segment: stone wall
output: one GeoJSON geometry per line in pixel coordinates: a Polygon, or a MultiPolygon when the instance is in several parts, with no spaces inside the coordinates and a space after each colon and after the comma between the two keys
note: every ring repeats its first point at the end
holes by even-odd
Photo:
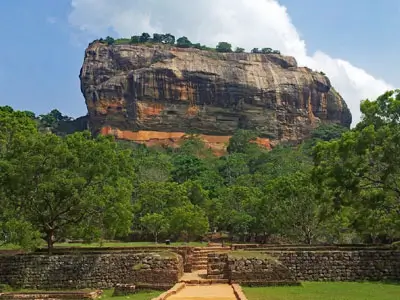
{"type": "Polygon", "coordinates": [[[390,280],[400,281],[400,251],[383,250],[379,251],[365,250],[358,250],[356,251],[279,251],[269,252],[268,254],[278,259],[283,265],[287,266],[297,280],[314,281],[352,281],[367,280],[371,281],[390,280]]]}
{"type": "Polygon", "coordinates": [[[114,286],[119,283],[141,283],[171,285],[175,284],[183,274],[183,260],[181,256],[170,252],[159,252],[157,253],[130,253],[96,254],[56,255],[52,256],[44,255],[14,255],[10,256],[6,255],[0,256],[0,283],[8,284],[14,287],[24,288],[43,289],[109,288],[114,286]]]}
{"type": "MultiPolygon", "coordinates": [[[[91,247],[90,249],[86,248],[78,247],[71,247],[57,248],[53,249],[53,254],[62,255],[76,254],[77,253],[83,254],[104,253],[119,253],[123,252],[136,253],[143,253],[164,251],[173,252],[178,254],[183,257],[184,271],[187,272],[191,272],[192,261],[193,255],[193,247],[185,246],[181,246],[177,247],[171,246],[170,247],[166,246],[157,247],[151,246],[146,246],[142,247],[91,247]]],[[[47,249],[38,249],[35,253],[47,254],[47,249]]],[[[0,249],[0,255],[4,252],[0,249]]],[[[8,254],[5,251],[4,254],[8,254]]]]}
{"type": "Polygon", "coordinates": [[[227,279],[232,283],[237,283],[251,285],[264,285],[268,283],[292,285],[297,283],[295,280],[293,275],[289,269],[275,258],[265,254],[259,253],[246,253],[246,256],[236,255],[234,252],[230,254],[209,254],[208,259],[207,277],[210,279],[227,279]]]}
{"type": "Polygon", "coordinates": [[[252,284],[261,283],[265,284],[276,283],[295,283],[298,281],[358,281],[363,280],[374,281],[389,280],[400,281],[400,251],[382,250],[378,251],[364,250],[358,250],[356,251],[285,251],[255,252],[253,253],[249,251],[226,254],[210,254],[208,257],[208,268],[207,273],[209,278],[221,278],[228,279],[232,282],[245,284],[247,283],[252,284]],[[239,254],[244,254],[241,258],[239,254]]]}

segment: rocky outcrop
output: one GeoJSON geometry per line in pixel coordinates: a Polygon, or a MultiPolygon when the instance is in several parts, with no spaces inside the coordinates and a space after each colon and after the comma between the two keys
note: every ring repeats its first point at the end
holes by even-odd
{"type": "Polygon", "coordinates": [[[83,65],[80,75],[82,92],[85,98],[92,130],[143,143],[167,143],[174,146],[188,133],[200,134],[202,139],[213,148],[222,152],[231,135],[239,128],[257,130],[260,137],[257,141],[267,147],[281,141],[297,142],[304,138],[320,123],[336,123],[349,126],[351,122],[351,115],[347,106],[342,98],[332,87],[327,77],[304,67],[298,67],[295,58],[274,54],[230,53],[219,53],[194,49],[182,49],[164,45],[107,45],[95,42],[87,48],[83,65]]]}

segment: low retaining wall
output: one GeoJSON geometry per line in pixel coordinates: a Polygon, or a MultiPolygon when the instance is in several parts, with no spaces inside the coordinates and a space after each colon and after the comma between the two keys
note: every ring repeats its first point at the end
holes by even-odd
{"type": "Polygon", "coordinates": [[[375,281],[389,280],[400,281],[400,251],[380,250],[381,251],[361,250],[355,251],[277,251],[266,253],[276,258],[291,271],[296,280],[313,281],[360,281],[362,280],[375,281]]]}
{"type": "Polygon", "coordinates": [[[173,286],[183,274],[183,260],[181,256],[170,252],[161,252],[157,253],[129,253],[95,254],[59,255],[50,256],[46,255],[28,255],[0,256],[0,283],[7,284],[13,287],[23,288],[44,289],[68,289],[91,288],[111,288],[117,284],[139,283],[169,285],[173,286]]]}
{"type": "Polygon", "coordinates": [[[395,281],[400,281],[400,251],[382,250],[377,251],[361,250],[356,251],[283,251],[255,252],[253,256],[251,252],[244,252],[245,256],[241,258],[234,251],[229,254],[209,254],[208,259],[208,268],[207,273],[209,278],[223,278],[233,282],[244,284],[248,283],[254,285],[258,283],[266,285],[273,283],[295,283],[299,281],[380,281],[384,280],[395,281]]]}
{"type": "MultiPolygon", "coordinates": [[[[179,254],[183,258],[184,270],[186,272],[191,272],[193,255],[193,247],[185,246],[144,246],[142,247],[93,247],[89,248],[79,247],[58,247],[53,249],[53,254],[58,255],[85,254],[96,254],[105,253],[109,254],[116,253],[132,253],[163,252],[167,251],[172,252],[179,254]]],[[[39,249],[33,254],[47,254],[47,249],[39,249]]],[[[0,255],[3,254],[0,249],[0,255]]]]}
{"type": "Polygon", "coordinates": [[[289,285],[297,284],[291,271],[284,265],[275,258],[265,254],[259,253],[253,253],[254,257],[250,257],[252,253],[248,253],[245,257],[232,253],[230,254],[210,254],[208,257],[208,262],[207,277],[210,279],[216,278],[223,279],[228,279],[230,283],[236,283],[248,285],[280,285],[284,284],[289,285]]]}

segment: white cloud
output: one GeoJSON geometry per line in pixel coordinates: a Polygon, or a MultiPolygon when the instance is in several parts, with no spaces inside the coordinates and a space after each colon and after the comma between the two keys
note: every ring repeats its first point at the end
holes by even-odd
{"type": "Polygon", "coordinates": [[[354,124],[360,120],[359,101],[368,98],[373,99],[385,91],[394,87],[380,79],[375,78],[362,69],[354,66],[344,60],[332,58],[328,54],[318,51],[311,55],[307,52],[305,41],[301,39],[297,30],[290,18],[285,7],[275,0],[203,0],[199,1],[177,0],[82,0],[72,0],[72,11],[69,17],[70,24],[84,32],[92,35],[103,36],[112,31],[122,37],[126,37],[143,32],[169,32],[178,36],[185,35],[193,41],[209,45],[215,45],[220,41],[229,41],[235,46],[240,46],[249,50],[255,47],[269,47],[280,50],[283,54],[295,56],[299,64],[326,73],[334,86],[341,94],[352,111],[354,124]]]}

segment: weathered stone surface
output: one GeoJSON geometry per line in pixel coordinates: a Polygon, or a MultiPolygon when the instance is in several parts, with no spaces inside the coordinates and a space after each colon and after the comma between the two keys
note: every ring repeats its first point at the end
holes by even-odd
{"type": "Polygon", "coordinates": [[[242,283],[255,285],[257,283],[261,285],[277,282],[279,283],[303,281],[356,281],[363,280],[376,281],[387,280],[400,281],[400,251],[380,250],[361,250],[357,251],[278,251],[262,252],[276,259],[244,258],[240,258],[230,257],[229,254],[208,254],[208,268],[207,272],[208,276],[220,275],[232,282],[242,283]]]}
{"type": "Polygon", "coordinates": [[[117,284],[167,284],[171,286],[183,275],[183,261],[181,256],[173,253],[160,255],[159,253],[115,253],[113,254],[93,254],[61,255],[47,256],[49,255],[26,255],[0,256],[0,282],[14,287],[40,289],[68,289],[91,288],[109,288],[113,287],[117,284]]]}
{"type": "Polygon", "coordinates": [[[175,146],[186,133],[198,133],[212,147],[218,151],[223,151],[224,145],[237,128],[259,130],[260,136],[259,143],[268,147],[280,141],[299,141],[308,135],[311,129],[322,123],[337,123],[347,126],[351,124],[351,115],[344,100],[332,87],[328,78],[307,68],[298,67],[295,58],[272,54],[228,53],[218,53],[193,49],[181,49],[163,45],[117,45],[109,46],[99,43],[93,43],[87,48],[83,65],[80,75],[82,92],[86,101],[91,127],[94,131],[144,143],[167,143],[175,146]]]}

